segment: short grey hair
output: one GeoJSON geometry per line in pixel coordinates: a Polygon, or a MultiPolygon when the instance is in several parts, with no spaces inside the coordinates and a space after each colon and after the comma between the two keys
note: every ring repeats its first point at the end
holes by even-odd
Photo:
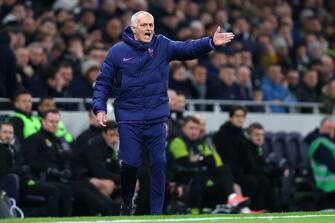
{"type": "Polygon", "coordinates": [[[145,14],[151,17],[153,20],[154,22],[154,17],[149,12],[145,11],[140,11],[136,12],[136,13],[132,15],[131,20],[131,24],[129,25],[134,26],[138,25],[137,24],[137,20],[139,15],[145,14]]]}

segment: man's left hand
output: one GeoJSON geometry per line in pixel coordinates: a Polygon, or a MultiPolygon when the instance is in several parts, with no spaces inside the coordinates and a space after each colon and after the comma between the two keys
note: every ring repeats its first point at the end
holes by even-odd
{"type": "Polygon", "coordinates": [[[214,34],[213,38],[213,42],[215,46],[220,46],[229,42],[233,39],[235,35],[233,33],[229,32],[228,33],[226,32],[221,33],[221,31],[220,33],[221,28],[219,25],[215,33],[214,34]]]}

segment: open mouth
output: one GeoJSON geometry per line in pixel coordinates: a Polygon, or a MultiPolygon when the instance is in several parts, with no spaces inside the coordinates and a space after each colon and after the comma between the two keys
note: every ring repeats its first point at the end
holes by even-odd
{"type": "Polygon", "coordinates": [[[151,36],[151,33],[150,32],[146,32],[144,35],[144,36],[149,37],[151,36]]]}

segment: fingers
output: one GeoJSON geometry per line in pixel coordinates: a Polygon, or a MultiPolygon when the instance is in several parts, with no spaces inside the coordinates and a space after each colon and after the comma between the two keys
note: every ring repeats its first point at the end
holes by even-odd
{"type": "Polygon", "coordinates": [[[105,124],[107,121],[107,115],[104,113],[98,113],[97,116],[97,120],[100,126],[104,127],[106,126],[105,124]]]}
{"type": "Polygon", "coordinates": [[[218,26],[216,32],[214,33],[220,33],[221,28],[222,27],[218,26]]]}

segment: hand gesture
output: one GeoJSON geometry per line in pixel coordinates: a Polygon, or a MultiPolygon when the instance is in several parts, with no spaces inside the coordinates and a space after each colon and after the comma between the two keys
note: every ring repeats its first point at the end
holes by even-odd
{"type": "Polygon", "coordinates": [[[98,112],[96,118],[99,125],[99,126],[104,127],[106,126],[107,118],[107,116],[105,112],[98,112]]]}
{"type": "Polygon", "coordinates": [[[219,25],[215,33],[214,34],[213,38],[213,42],[215,46],[220,46],[225,44],[229,42],[233,39],[235,35],[233,33],[229,32],[230,33],[224,33],[226,32],[222,33],[220,32],[221,28],[219,25]]]}

